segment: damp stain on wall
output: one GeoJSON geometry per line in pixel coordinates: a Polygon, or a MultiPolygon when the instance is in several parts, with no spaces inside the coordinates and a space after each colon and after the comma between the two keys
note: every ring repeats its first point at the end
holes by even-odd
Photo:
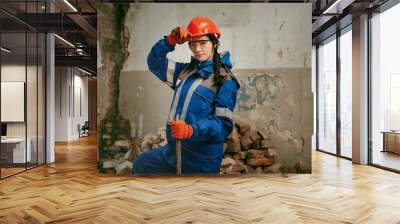
{"type": "Polygon", "coordinates": [[[257,75],[249,77],[243,80],[240,80],[241,87],[238,92],[238,107],[239,111],[246,111],[255,109],[259,105],[268,104],[268,102],[274,100],[276,95],[277,83],[277,79],[274,75],[266,74],[260,74],[262,75],[257,75]]]}
{"type": "MultiPolygon", "coordinates": [[[[237,104],[234,115],[235,117],[245,119],[249,121],[252,127],[261,129],[266,128],[271,133],[272,139],[276,144],[278,154],[277,161],[284,163],[289,166],[293,166],[303,159],[304,155],[310,152],[310,147],[311,129],[303,120],[302,114],[311,114],[312,104],[307,106],[310,101],[308,93],[303,91],[303,87],[299,84],[309,79],[307,71],[299,69],[277,69],[269,71],[268,70],[238,70],[234,72],[240,83],[241,87],[238,92],[237,104]]],[[[312,165],[307,162],[307,170],[312,165]]]]}
{"type": "Polygon", "coordinates": [[[131,122],[120,114],[120,87],[119,82],[123,65],[129,54],[126,49],[129,43],[129,33],[125,28],[125,18],[130,5],[126,4],[100,4],[98,9],[99,11],[99,20],[104,24],[99,29],[99,37],[100,47],[102,54],[101,62],[102,68],[98,70],[101,71],[98,75],[104,77],[105,97],[102,99],[104,107],[100,107],[99,114],[98,155],[98,164],[99,172],[103,172],[128,173],[132,168],[132,163],[131,161],[134,157],[134,150],[132,146],[134,142],[131,135],[131,122]],[[114,35],[101,35],[110,32],[114,35]]]}

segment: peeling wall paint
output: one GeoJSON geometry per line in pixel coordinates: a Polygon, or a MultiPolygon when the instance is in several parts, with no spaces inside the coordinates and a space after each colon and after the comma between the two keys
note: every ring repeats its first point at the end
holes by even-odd
{"type": "MultiPolygon", "coordinates": [[[[275,68],[297,68],[310,67],[311,49],[311,4],[305,3],[277,4],[255,3],[248,4],[240,3],[215,3],[211,4],[193,3],[165,3],[161,4],[153,3],[137,3],[135,7],[131,7],[128,13],[126,26],[130,30],[131,36],[128,49],[131,54],[124,66],[124,71],[147,71],[146,57],[153,44],[167,34],[179,24],[186,27],[191,18],[199,15],[208,17],[215,21],[222,33],[220,50],[230,50],[232,57],[232,61],[236,69],[275,68]],[[305,55],[308,60],[303,60],[305,55]]],[[[184,62],[189,60],[191,53],[186,44],[177,46],[175,51],[169,55],[171,59],[184,62]]]]}
{"type": "Polygon", "coordinates": [[[313,98],[311,90],[311,69],[295,68],[290,69],[273,69],[233,70],[234,74],[238,77],[241,87],[238,93],[237,106],[234,112],[234,118],[246,119],[253,127],[260,129],[267,127],[271,134],[273,142],[276,142],[277,154],[277,160],[288,166],[294,166],[297,162],[301,160],[305,162],[310,169],[311,162],[311,140],[313,124],[313,98]]]}
{"type": "Polygon", "coordinates": [[[99,47],[102,52],[99,65],[101,66],[98,70],[99,81],[105,82],[99,84],[100,90],[103,91],[98,110],[98,166],[99,172],[114,172],[118,173],[129,172],[132,167],[132,159],[135,154],[134,143],[131,135],[131,122],[123,117],[120,112],[120,79],[122,66],[129,55],[127,49],[130,33],[125,27],[126,17],[126,13],[129,9],[130,5],[126,4],[98,4],[98,23],[101,24],[99,28],[99,47]]]}
{"type": "MultiPolygon", "coordinates": [[[[313,123],[313,100],[311,92],[311,71],[310,67],[311,49],[311,24],[311,4],[290,4],[267,4],[261,3],[251,4],[170,4],[134,3],[126,14],[125,27],[130,43],[124,47],[129,51],[129,57],[124,63],[119,82],[119,107],[121,115],[129,121],[131,138],[140,138],[150,133],[156,133],[165,125],[172,98],[172,90],[148,71],[146,60],[147,55],[154,43],[169,33],[171,29],[179,25],[186,26],[188,21],[195,16],[200,15],[213,19],[219,26],[222,33],[221,41],[223,50],[227,50],[231,52],[234,68],[233,72],[243,87],[239,90],[236,109],[234,113],[234,118],[244,118],[254,127],[260,129],[267,127],[277,148],[277,160],[285,166],[292,167],[299,163],[304,164],[309,171],[311,167],[311,139],[313,123]]],[[[167,56],[171,59],[182,62],[186,62],[190,59],[191,53],[186,44],[176,46],[176,50],[167,56]]],[[[107,86],[103,82],[99,86],[107,86]]],[[[105,79],[99,78],[99,82],[105,79]]]]}

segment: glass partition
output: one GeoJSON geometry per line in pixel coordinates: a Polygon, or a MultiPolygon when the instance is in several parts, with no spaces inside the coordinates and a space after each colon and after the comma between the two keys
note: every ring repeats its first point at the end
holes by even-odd
{"type": "Polygon", "coordinates": [[[38,119],[37,120],[38,112],[38,93],[37,83],[38,77],[38,36],[37,32],[31,32],[27,34],[28,42],[28,52],[27,75],[27,97],[26,101],[27,105],[26,109],[27,111],[27,150],[31,151],[30,156],[31,157],[27,164],[28,168],[32,167],[37,165],[38,149],[37,139],[37,135],[38,119]]]}
{"type": "Polygon", "coordinates": [[[320,45],[319,44],[318,51],[318,114],[318,149],[327,152],[336,154],[336,84],[336,37],[334,36],[328,40],[320,45]]]}
{"type": "Polygon", "coordinates": [[[8,51],[2,50],[1,73],[1,121],[4,129],[2,135],[1,146],[2,168],[1,173],[3,178],[4,177],[26,170],[26,162],[30,162],[31,152],[28,147],[27,152],[26,135],[26,87],[26,77],[28,68],[26,62],[27,58],[26,37],[26,32],[20,32],[18,33],[2,33],[1,38],[2,47],[8,51]]]}
{"type": "Polygon", "coordinates": [[[372,57],[371,90],[371,119],[372,123],[371,127],[372,147],[372,164],[395,170],[400,171],[400,77],[400,64],[398,60],[398,52],[400,52],[400,33],[398,28],[398,21],[400,21],[400,6],[399,4],[383,12],[373,16],[371,20],[372,57]]]}
{"type": "MultiPolygon", "coordinates": [[[[37,166],[37,165],[45,163],[45,61],[46,57],[45,46],[46,42],[44,33],[16,19],[10,14],[0,11],[0,37],[1,55],[0,59],[1,103],[0,107],[1,115],[1,129],[2,137],[0,147],[0,177],[1,179],[37,166]]],[[[25,16],[25,12],[32,13],[38,13],[43,12],[43,8],[45,1],[0,1],[0,7],[11,8],[16,10],[16,16],[25,16]]]]}
{"type": "Polygon", "coordinates": [[[341,141],[340,154],[345,157],[352,158],[352,38],[351,25],[340,37],[340,121],[341,123],[340,128],[341,141]]]}

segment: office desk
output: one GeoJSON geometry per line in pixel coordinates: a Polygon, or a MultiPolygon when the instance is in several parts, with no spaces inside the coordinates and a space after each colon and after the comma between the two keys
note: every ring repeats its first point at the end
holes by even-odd
{"type": "Polygon", "coordinates": [[[383,133],[383,152],[390,152],[400,154],[400,132],[396,132],[389,131],[385,132],[381,132],[383,133]]]}
{"type": "Polygon", "coordinates": [[[1,139],[1,159],[5,161],[5,163],[20,163],[31,162],[31,147],[32,143],[30,138],[27,138],[27,142],[26,153],[25,155],[25,138],[7,138],[5,139],[1,139]],[[27,161],[24,160],[27,159],[27,161]]]}

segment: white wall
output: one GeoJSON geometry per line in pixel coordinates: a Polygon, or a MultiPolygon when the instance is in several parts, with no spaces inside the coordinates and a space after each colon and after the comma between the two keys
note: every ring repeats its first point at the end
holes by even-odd
{"type": "MultiPolygon", "coordinates": [[[[255,128],[270,128],[271,137],[277,147],[278,152],[277,159],[283,161],[286,166],[291,166],[302,159],[308,167],[311,163],[311,145],[313,104],[311,78],[311,4],[244,4],[221,4],[217,3],[209,4],[165,4],[139,3],[131,4],[125,23],[128,30],[129,42],[128,46],[129,58],[125,61],[120,80],[119,108],[122,116],[131,122],[132,137],[142,137],[149,133],[157,133],[159,128],[165,126],[172,97],[172,90],[148,71],[146,59],[151,47],[179,24],[186,27],[191,18],[198,16],[204,16],[214,20],[221,32],[221,51],[230,50],[234,74],[242,84],[238,94],[238,98],[235,114],[246,119],[255,128]],[[267,86],[268,92],[251,85],[258,79],[267,86]],[[258,100],[258,95],[266,97],[258,100]]],[[[190,58],[191,53],[187,44],[177,45],[175,51],[170,53],[168,57],[176,61],[187,62],[190,58]]],[[[101,101],[102,90],[107,85],[103,77],[99,77],[99,96],[101,101]]],[[[98,60],[102,62],[100,53],[98,60]]]]}
{"type": "Polygon", "coordinates": [[[56,124],[55,141],[67,141],[79,138],[78,137],[78,124],[83,125],[88,119],[88,78],[82,75],[85,75],[75,68],[67,67],[56,67],[55,98],[55,116],[56,124]],[[80,113],[78,105],[81,105],[82,112],[80,113]]]}
{"type": "MultiPolygon", "coordinates": [[[[25,82],[26,69],[25,65],[21,65],[15,64],[14,65],[10,64],[11,65],[2,65],[1,68],[1,81],[12,81],[25,82]]],[[[7,123],[7,136],[10,137],[24,137],[25,135],[25,123],[23,122],[14,122],[10,123],[7,123]]],[[[27,69],[28,70],[28,74],[30,74],[30,72],[33,68],[29,65],[27,69]]],[[[7,110],[7,108],[1,108],[1,110],[7,110]]]]}
{"type": "Polygon", "coordinates": [[[74,80],[73,84],[74,88],[74,93],[73,91],[74,96],[72,96],[74,100],[74,107],[71,109],[73,110],[71,124],[71,130],[70,135],[71,133],[72,138],[77,138],[79,133],[78,132],[77,126],[78,124],[83,125],[85,121],[88,121],[88,78],[87,76],[83,77],[80,75],[85,75],[79,71],[75,69],[74,73],[74,80]]]}
{"type": "MultiPolygon", "coordinates": [[[[2,65],[1,68],[2,69],[1,74],[1,81],[20,81],[25,82],[25,72],[26,74],[25,68],[26,70],[25,65],[2,65]]],[[[28,74],[31,69],[33,69],[33,67],[32,66],[28,66],[28,74]]]]}
{"type": "MultiPolygon", "coordinates": [[[[200,15],[212,19],[217,25],[221,32],[221,50],[227,49],[231,52],[232,60],[235,69],[279,68],[308,68],[311,64],[311,40],[310,36],[311,28],[309,24],[311,20],[311,4],[276,4],[254,3],[249,4],[237,3],[233,4],[219,3],[207,4],[197,3],[167,4],[139,3],[139,8],[132,4],[125,20],[129,21],[126,25],[130,31],[130,40],[128,48],[131,54],[124,66],[126,71],[148,71],[146,59],[148,53],[154,43],[169,33],[171,29],[179,25],[186,27],[192,18],[200,15]]],[[[191,53],[186,44],[176,46],[176,50],[170,54],[171,58],[178,61],[189,61],[191,53]]]]}
{"type": "MultiPolygon", "coordinates": [[[[18,81],[19,82],[26,82],[25,78],[27,70],[28,76],[34,74],[36,77],[36,67],[32,66],[27,66],[27,69],[24,65],[12,64],[7,65],[1,65],[1,81],[10,82],[18,81]]],[[[7,137],[25,137],[25,122],[7,122],[7,137]]],[[[35,90],[33,92],[28,91],[27,95],[28,97],[27,102],[28,104],[33,101],[32,97],[36,98],[36,89],[29,88],[28,90],[35,90]]],[[[35,120],[36,122],[36,112],[32,118],[32,115],[34,114],[28,113],[27,116],[28,122],[35,120]]],[[[1,108],[1,110],[7,110],[7,108],[1,108]]],[[[36,108],[36,103],[35,105],[30,105],[36,108]]],[[[33,125],[28,125],[28,128],[32,126],[33,125]]],[[[32,78],[28,77],[30,81],[32,78]]],[[[35,129],[36,131],[36,126],[35,129]]],[[[28,132],[29,134],[29,129],[28,132]]]]}
{"type": "MultiPolygon", "coordinates": [[[[233,3],[225,4],[215,3],[211,4],[175,3],[167,4],[140,3],[131,5],[126,18],[126,26],[129,31],[129,43],[128,48],[129,56],[124,65],[120,81],[120,106],[121,114],[131,120],[132,130],[139,130],[132,136],[141,136],[141,133],[157,132],[159,127],[165,123],[172,98],[172,92],[167,86],[148,71],[146,59],[151,47],[178,25],[186,26],[193,17],[201,15],[212,19],[218,26],[222,34],[220,51],[226,50],[230,51],[234,74],[243,69],[302,69],[311,67],[311,26],[309,22],[311,18],[311,4],[265,4],[243,4],[233,3]]],[[[177,45],[175,51],[168,54],[169,58],[177,61],[186,62],[190,59],[191,53],[187,44],[177,45]]],[[[100,105],[104,86],[103,77],[99,77],[99,101],[100,105]]],[[[101,54],[98,54],[98,61],[101,61],[101,54]]]]}
{"type": "Polygon", "coordinates": [[[66,141],[68,132],[67,127],[67,117],[69,116],[68,111],[68,99],[69,101],[68,93],[69,79],[68,72],[68,67],[56,67],[55,72],[56,72],[55,81],[55,119],[55,141],[66,141]]]}

